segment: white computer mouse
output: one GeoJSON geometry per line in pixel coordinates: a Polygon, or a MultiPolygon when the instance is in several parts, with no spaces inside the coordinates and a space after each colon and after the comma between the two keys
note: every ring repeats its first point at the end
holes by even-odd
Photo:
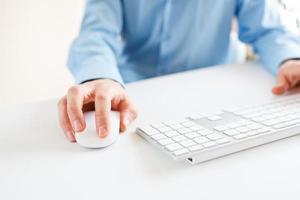
{"type": "Polygon", "coordinates": [[[119,136],[119,132],[120,116],[119,112],[111,111],[110,114],[110,131],[108,135],[104,138],[100,138],[98,134],[97,134],[95,122],[95,111],[85,112],[84,114],[86,122],[86,127],[84,131],[79,133],[75,133],[75,136],[77,143],[83,147],[88,148],[103,148],[108,146],[112,144],[117,140],[119,136]]]}

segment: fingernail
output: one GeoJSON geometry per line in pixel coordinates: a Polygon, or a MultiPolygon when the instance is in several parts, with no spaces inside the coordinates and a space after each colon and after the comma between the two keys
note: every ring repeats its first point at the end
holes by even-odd
{"type": "Polygon", "coordinates": [[[68,140],[72,143],[76,142],[75,141],[73,137],[71,136],[74,135],[73,131],[67,131],[66,133],[68,140]]]}
{"type": "Polygon", "coordinates": [[[81,122],[80,124],[79,120],[74,120],[73,123],[73,127],[76,132],[78,132],[82,129],[81,122]]]}
{"type": "Polygon", "coordinates": [[[98,133],[101,138],[105,138],[107,136],[107,132],[106,128],[102,127],[99,127],[99,133],[98,133]]]}

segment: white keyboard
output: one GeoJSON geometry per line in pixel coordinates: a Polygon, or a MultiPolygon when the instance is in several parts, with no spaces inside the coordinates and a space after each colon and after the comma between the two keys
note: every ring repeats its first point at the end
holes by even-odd
{"type": "Polygon", "coordinates": [[[298,134],[300,133],[300,95],[294,95],[286,97],[281,97],[272,101],[258,105],[247,106],[225,109],[219,112],[208,115],[201,115],[201,113],[178,120],[169,120],[140,126],[137,131],[140,135],[166,153],[175,160],[181,160],[185,159],[194,164],[243,150],[298,134]]]}

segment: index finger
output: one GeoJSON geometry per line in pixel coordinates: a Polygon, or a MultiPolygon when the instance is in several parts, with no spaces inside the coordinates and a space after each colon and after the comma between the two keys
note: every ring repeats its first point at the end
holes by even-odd
{"type": "Polygon", "coordinates": [[[74,132],[70,123],[70,121],[67,112],[67,102],[66,97],[63,97],[58,103],[58,109],[59,119],[60,125],[69,141],[74,142],[76,141],[74,136],[74,132]]]}
{"type": "Polygon", "coordinates": [[[273,86],[272,92],[275,94],[282,94],[288,90],[290,86],[290,84],[288,80],[286,79],[285,75],[281,70],[278,75],[277,82],[276,86],[274,88],[273,86]]]}
{"type": "Polygon", "coordinates": [[[84,95],[82,93],[82,88],[78,87],[80,86],[76,86],[69,89],[67,97],[67,112],[70,119],[70,121],[74,130],[74,131],[79,132],[83,131],[85,127],[85,122],[82,109],[84,99],[84,95]]]}

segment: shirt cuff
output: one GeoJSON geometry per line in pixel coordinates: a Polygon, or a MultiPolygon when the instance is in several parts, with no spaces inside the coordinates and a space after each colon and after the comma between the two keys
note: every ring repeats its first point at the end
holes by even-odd
{"type": "Polygon", "coordinates": [[[115,66],[107,66],[107,63],[105,67],[106,68],[99,66],[101,65],[88,65],[84,67],[81,67],[79,71],[78,71],[74,74],[75,80],[76,83],[79,84],[90,80],[103,79],[110,79],[115,81],[119,83],[123,86],[124,86],[124,83],[120,74],[117,67],[115,66]]]}
{"type": "Polygon", "coordinates": [[[300,60],[300,56],[299,58],[290,58],[283,60],[280,64],[280,66],[287,62],[287,61],[296,60],[300,60]]]}
{"type": "Polygon", "coordinates": [[[297,47],[299,46],[293,48],[293,46],[286,46],[286,47],[279,49],[281,50],[275,51],[276,52],[270,50],[271,53],[267,56],[262,59],[262,63],[274,74],[278,74],[278,70],[282,64],[288,60],[292,60],[296,58],[300,58],[300,47],[297,47]]]}

